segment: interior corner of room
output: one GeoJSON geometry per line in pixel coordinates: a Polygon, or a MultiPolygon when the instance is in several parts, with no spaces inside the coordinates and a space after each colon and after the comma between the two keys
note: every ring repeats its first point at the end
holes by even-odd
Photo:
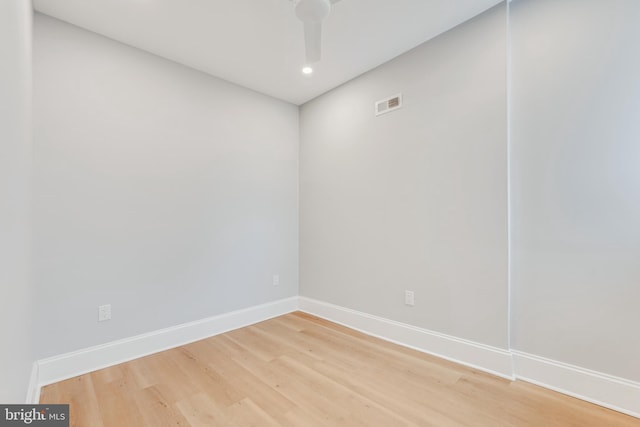
{"type": "Polygon", "coordinates": [[[301,103],[252,90],[32,10],[30,1],[7,0],[0,3],[0,323],[0,402],[36,402],[39,386],[297,310],[507,378],[521,379],[638,417],[640,413],[640,87],[640,3],[635,0],[517,0],[501,3],[375,68],[301,103]],[[402,108],[376,116],[375,102],[401,93],[402,108]],[[109,304],[108,321],[99,323],[96,307],[109,304]]]}

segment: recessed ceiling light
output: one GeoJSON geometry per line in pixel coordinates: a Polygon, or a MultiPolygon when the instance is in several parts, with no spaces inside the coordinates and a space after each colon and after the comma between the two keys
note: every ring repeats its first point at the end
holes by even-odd
{"type": "Polygon", "coordinates": [[[309,75],[313,73],[313,69],[309,66],[306,66],[302,68],[302,73],[306,75],[309,75]]]}

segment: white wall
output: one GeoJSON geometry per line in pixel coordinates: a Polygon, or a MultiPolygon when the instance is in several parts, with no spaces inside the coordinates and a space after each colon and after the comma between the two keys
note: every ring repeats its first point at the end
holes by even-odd
{"type": "MultiPolygon", "coordinates": [[[[43,16],[37,16],[35,39],[35,243],[36,321],[39,358],[297,294],[298,113],[295,107],[229,84],[43,16]],[[114,320],[97,324],[96,305],[113,303],[114,320]],[[279,288],[270,284],[273,273],[282,275],[279,288]]],[[[300,120],[300,255],[301,295],[502,348],[508,348],[506,47],[505,4],[302,106],[300,120]],[[404,109],[375,118],[373,101],[399,92],[404,92],[404,109]],[[404,289],[416,291],[416,307],[403,305],[404,289]]],[[[511,3],[511,142],[512,347],[525,352],[638,381],[640,377],[640,341],[637,337],[640,266],[640,120],[639,3],[634,0],[517,0],[511,3]]],[[[30,357],[28,337],[28,173],[28,10],[6,2],[1,5],[22,18],[2,27],[2,58],[18,58],[2,63],[2,121],[1,183],[1,201],[16,201],[0,212],[0,231],[11,237],[0,242],[3,287],[9,290],[13,303],[2,307],[3,334],[18,343],[13,352],[2,352],[3,376],[18,386],[5,400],[20,400],[30,357]]]]}
{"type": "Polygon", "coordinates": [[[501,5],[360,77],[304,105],[301,110],[301,197],[300,262],[302,295],[447,334],[503,348],[508,347],[506,76],[506,6],[501,5]],[[404,94],[404,109],[375,118],[374,101],[400,92],[404,94]],[[404,306],[404,290],[415,290],[415,307],[404,306]]]}
{"type": "Polygon", "coordinates": [[[0,305],[0,403],[24,403],[31,365],[34,359],[32,354],[31,337],[32,296],[29,270],[30,214],[31,139],[30,132],[31,74],[31,37],[32,13],[30,0],[3,0],[0,5],[0,305]]]}
{"type": "Polygon", "coordinates": [[[618,376],[640,381],[640,216],[640,25],[640,3],[636,0],[538,0],[513,2],[511,6],[512,50],[512,122],[513,280],[513,346],[520,350],[618,376]]]}
{"type": "Polygon", "coordinates": [[[35,230],[34,257],[37,321],[42,326],[37,337],[37,356],[41,358],[294,295],[298,293],[298,176],[298,107],[250,91],[41,15],[35,16],[34,57],[35,230]],[[97,323],[97,305],[112,303],[113,320],[97,323]],[[271,275],[280,273],[280,285],[274,288],[271,275]]]}

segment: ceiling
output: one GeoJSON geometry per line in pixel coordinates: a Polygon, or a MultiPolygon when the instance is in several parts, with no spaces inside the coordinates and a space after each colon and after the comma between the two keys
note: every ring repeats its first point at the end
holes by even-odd
{"type": "Polygon", "coordinates": [[[335,4],[323,25],[322,60],[314,66],[314,73],[308,77],[301,73],[305,55],[302,23],[295,17],[293,0],[34,0],[35,10],[59,19],[262,93],[299,105],[397,56],[501,2],[497,0],[342,0],[335,4]]]}

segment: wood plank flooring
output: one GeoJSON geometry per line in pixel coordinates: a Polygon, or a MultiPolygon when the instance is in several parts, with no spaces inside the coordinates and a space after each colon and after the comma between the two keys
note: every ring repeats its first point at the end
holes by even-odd
{"type": "Polygon", "coordinates": [[[520,381],[512,382],[383,341],[303,313],[293,313],[248,327],[47,386],[42,390],[41,403],[70,403],[71,426],[94,427],[157,426],[382,426],[521,426],[640,427],[640,420],[520,381]]]}

